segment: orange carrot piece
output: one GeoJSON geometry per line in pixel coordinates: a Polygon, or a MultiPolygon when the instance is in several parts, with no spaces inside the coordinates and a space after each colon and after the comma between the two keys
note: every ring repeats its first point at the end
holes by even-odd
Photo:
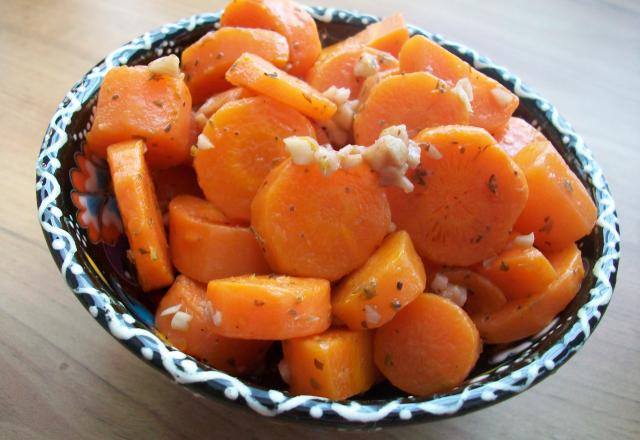
{"type": "Polygon", "coordinates": [[[470,115],[470,125],[481,127],[493,134],[500,133],[519,104],[519,99],[504,86],[475,69],[467,63],[438,44],[423,36],[417,35],[408,40],[403,46],[399,56],[401,71],[406,73],[420,71],[427,71],[440,78],[452,86],[462,79],[467,78],[471,85],[473,92],[473,99],[471,103],[473,111],[470,115]]]}
{"type": "Polygon", "coordinates": [[[266,274],[270,272],[259,245],[252,231],[247,227],[229,225],[227,218],[207,201],[192,196],[184,195],[174,198],[169,206],[169,222],[171,255],[173,263],[179,271],[200,282],[206,282],[216,279],[248,274],[266,274]]]}
{"type": "Polygon", "coordinates": [[[374,86],[378,84],[381,80],[389,76],[399,74],[399,69],[391,69],[377,73],[368,77],[363,81],[358,98],[361,103],[365,102],[374,86]]]}
{"type": "Polygon", "coordinates": [[[314,136],[315,132],[309,121],[297,111],[270,98],[261,96],[234,101],[226,104],[214,114],[205,127],[203,133],[213,144],[213,148],[196,152],[194,164],[200,185],[206,197],[232,221],[248,223],[250,218],[250,204],[261,183],[272,168],[287,157],[283,139],[292,136],[314,136]]]}
{"type": "Polygon", "coordinates": [[[182,68],[185,74],[185,81],[190,90],[193,101],[197,106],[202,103],[213,94],[232,87],[225,79],[225,73],[241,54],[246,52],[255,54],[267,60],[278,67],[284,67],[289,59],[289,46],[286,39],[278,33],[270,30],[242,28],[240,27],[224,28],[208,33],[195,43],[185,49],[181,58],[182,68]]]}
{"type": "Polygon", "coordinates": [[[353,330],[381,327],[393,318],[395,314],[424,291],[426,284],[426,276],[423,264],[416,252],[409,236],[405,231],[398,231],[388,236],[365,264],[343,280],[333,293],[332,302],[332,313],[353,330]]]}
{"type": "Polygon", "coordinates": [[[522,168],[530,188],[530,195],[524,210],[515,224],[515,230],[524,233],[535,232],[535,246],[544,251],[560,250],[590,233],[594,226],[597,218],[597,210],[589,194],[583,184],[571,170],[562,157],[548,141],[530,143],[514,157],[514,161],[522,168]]]}
{"type": "Polygon", "coordinates": [[[288,0],[234,0],[226,6],[220,21],[222,26],[244,26],[254,28],[270,29],[286,37],[290,48],[290,62],[287,70],[293,75],[302,76],[313,64],[321,52],[321,44],[316,24],[310,14],[304,10],[299,3],[288,0]]]}
{"type": "Polygon", "coordinates": [[[248,97],[254,96],[253,92],[248,89],[240,87],[235,87],[215,94],[210,97],[202,104],[198,110],[198,112],[208,119],[219,109],[226,103],[248,97]]]}
{"type": "Polygon", "coordinates": [[[124,142],[112,145],[107,149],[108,161],[115,194],[125,231],[136,268],[139,282],[145,292],[170,285],[174,279],[167,241],[161,213],[156,197],[153,183],[144,157],[145,145],[141,140],[124,142]]]}
{"type": "Polygon", "coordinates": [[[515,246],[504,251],[495,258],[489,260],[485,263],[477,265],[475,269],[478,273],[486,277],[501,289],[508,300],[530,297],[542,293],[547,286],[557,277],[556,273],[551,264],[541,252],[532,246],[522,247],[515,246]]]}
{"type": "Polygon", "coordinates": [[[559,276],[543,292],[537,295],[508,302],[504,307],[492,313],[472,316],[484,341],[493,344],[511,342],[534,335],[543,330],[550,322],[558,314],[570,303],[579,290],[585,273],[580,250],[572,243],[563,250],[546,255],[559,276]]]}
{"type": "Polygon", "coordinates": [[[435,294],[422,294],[400,312],[387,324],[377,330],[374,339],[374,361],[385,377],[395,386],[408,393],[419,396],[425,396],[440,392],[446,392],[462,383],[477,361],[482,349],[481,341],[475,325],[464,311],[449,300],[435,294]]]}
{"type": "Polygon", "coordinates": [[[237,86],[243,86],[270,97],[292,107],[309,117],[319,120],[325,120],[331,118],[337,109],[335,104],[305,82],[277,68],[267,61],[252,54],[244,53],[226,73],[227,80],[237,86]]]}
{"type": "Polygon", "coordinates": [[[210,331],[214,325],[211,310],[211,306],[206,297],[206,285],[190,279],[183,275],[178,275],[174,283],[162,299],[156,313],[156,329],[161,334],[176,348],[216,368],[231,374],[240,375],[251,373],[263,365],[265,354],[272,341],[245,340],[226,338],[210,331]]]}
{"type": "Polygon", "coordinates": [[[185,165],[182,165],[164,170],[156,170],[151,172],[152,177],[154,184],[156,196],[161,212],[167,213],[170,201],[175,197],[182,194],[186,194],[198,197],[203,197],[202,192],[198,184],[196,175],[193,167],[185,165]]]}
{"type": "Polygon", "coordinates": [[[310,278],[297,278],[285,276],[243,276],[212,281],[208,283],[207,296],[213,305],[214,332],[224,336],[245,339],[270,340],[280,340],[306,336],[324,332],[331,324],[330,285],[326,280],[310,278]]]}
{"type": "Polygon", "coordinates": [[[373,143],[384,128],[395,125],[405,124],[411,137],[415,136],[419,131],[425,128],[451,124],[467,124],[470,115],[461,96],[436,77],[426,72],[417,72],[404,75],[392,75],[384,78],[371,89],[366,100],[362,104],[354,118],[353,128],[356,142],[361,145],[369,145],[373,143]]]}
{"type": "Polygon", "coordinates": [[[317,90],[324,91],[328,89],[332,86],[339,88],[348,88],[351,92],[350,99],[357,99],[365,78],[356,75],[355,68],[359,61],[365,56],[369,56],[375,59],[380,71],[386,71],[398,68],[398,61],[392,56],[385,52],[365,46],[354,46],[345,48],[317,61],[309,71],[306,76],[306,81],[317,90]]]}
{"type": "Polygon", "coordinates": [[[408,175],[416,185],[414,191],[407,194],[396,188],[389,188],[387,192],[392,211],[392,217],[397,226],[408,231],[419,254],[431,261],[453,266],[468,266],[500,252],[507,242],[514,223],[522,211],[527,200],[527,183],[523,173],[486,131],[480,128],[465,126],[445,126],[422,131],[415,139],[423,148],[420,166],[408,175]]]}
{"type": "Polygon", "coordinates": [[[191,120],[191,99],[189,91],[182,80],[168,75],[152,74],[146,66],[126,67],[115,67],[106,74],[99,92],[94,122],[87,136],[87,149],[102,158],[106,159],[108,146],[115,143],[133,139],[143,139],[147,145],[146,158],[149,167],[155,169],[166,169],[183,163],[189,156],[191,120]]]}
{"type": "Polygon", "coordinates": [[[512,158],[523,148],[529,144],[534,142],[545,141],[546,137],[542,133],[532,126],[526,121],[520,118],[515,117],[511,117],[505,128],[505,129],[497,139],[501,148],[503,148],[512,158]]]}
{"type": "Polygon", "coordinates": [[[264,184],[257,193],[252,205],[252,227],[263,247],[268,264],[279,273],[322,278],[335,281],[362,265],[382,241],[389,229],[390,213],[384,190],[379,186],[377,176],[365,165],[347,170],[339,170],[329,176],[324,176],[317,164],[298,166],[288,160],[268,174],[264,184]],[[312,187],[313,195],[308,192],[312,187]]]}
{"type": "Polygon", "coordinates": [[[475,272],[465,269],[451,268],[447,268],[440,271],[441,274],[447,277],[449,283],[461,286],[467,289],[467,299],[464,305],[464,310],[470,315],[482,313],[489,313],[499,309],[506,304],[507,300],[502,290],[485,277],[475,272]]]}
{"type": "Polygon", "coordinates": [[[317,335],[283,341],[284,361],[288,367],[289,373],[290,393],[297,395],[315,395],[335,400],[343,400],[368,390],[376,382],[377,370],[373,361],[373,341],[371,332],[333,329],[317,335]]]}

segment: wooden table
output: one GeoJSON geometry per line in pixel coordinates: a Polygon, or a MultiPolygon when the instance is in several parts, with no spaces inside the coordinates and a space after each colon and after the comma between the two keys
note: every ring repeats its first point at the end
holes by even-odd
{"type": "MultiPolygon", "coordinates": [[[[35,217],[34,163],[43,132],[54,109],[74,81],[111,50],[147,30],[188,15],[221,7],[224,1],[124,0],[52,0],[48,1],[4,0],[0,1],[0,177],[0,438],[208,438],[318,438],[347,435],[321,433],[294,426],[284,426],[194,397],[136,359],[94,323],[67,288],[51,260],[35,217]]],[[[376,438],[581,438],[640,438],[640,339],[638,262],[640,258],[640,199],[637,194],[640,150],[640,4],[631,0],[548,1],[398,0],[394,2],[346,0],[340,6],[383,15],[399,10],[415,24],[468,44],[521,75],[526,82],[551,100],[584,136],[607,175],[617,202],[622,225],[623,255],[615,296],[604,320],[587,345],[559,372],[519,397],[474,414],[442,422],[369,434],[376,438]]]]}

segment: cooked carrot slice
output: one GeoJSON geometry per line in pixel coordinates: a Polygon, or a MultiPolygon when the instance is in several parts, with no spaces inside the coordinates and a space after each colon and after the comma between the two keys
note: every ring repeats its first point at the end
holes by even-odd
{"type": "Polygon", "coordinates": [[[237,86],[243,86],[270,97],[294,108],[306,115],[317,120],[325,120],[331,118],[337,109],[335,104],[305,82],[277,68],[267,61],[257,56],[245,53],[240,57],[227,72],[226,77],[228,81],[237,86]]]}
{"type": "Polygon", "coordinates": [[[285,276],[241,276],[208,282],[207,295],[213,306],[214,333],[242,339],[280,340],[306,336],[323,332],[328,328],[331,322],[330,297],[330,284],[326,280],[310,278],[297,278],[285,276]]]}
{"type": "Polygon", "coordinates": [[[476,127],[460,126],[446,126],[422,131],[415,139],[423,148],[420,166],[408,175],[416,185],[414,191],[407,194],[396,188],[389,188],[387,192],[392,211],[392,217],[397,226],[408,231],[418,252],[422,257],[438,263],[457,266],[468,266],[500,252],[507,242],[514,223],[522,211],[527,200],[527,183],[523,173],[485,130],[476,127]]]}
{"type": "Polygon", "coordinates": [[[580,250],[572,243],[566,249],[546,255],[559,276],[543,292],[537,295],[508,302],[504,307],[492,313],[472,316],[484,341],[488,343],[507,343],[531,336],[543,330],[555,316],[563,310],[572,300],[578,292],[585,273],[580,250]]]}
{"type": "Polygon", "coordinates": [[[185,165],[182,165],[165,170],[160,170],[152,171],[151,173],[154,184],[157,199],[162,213],[166,213],[168,210],[169,202],[175,197],[182,194],[186,194],[198,197],[203,197],[202,192],[198,184],[196,175],[193,167],[185,165]]]}
{"type": "Polygon", "coordinates": [[[272,168],[287,157],[283,139],[292,136],[314,136],[315,132],[309,121],[297,111],[270,98],[262,96],[234,101],[226,104],[214,114],[205,127],[203,133],[213,144],[213,148],[197,152],[194,161],[199,183],[206,197],[231,220],[248,223],[250,218],[250,204],[261,183],[272,168]]]}
{"type": "Polygon", "coordinates": [[[485,277],[475,272],[465,269],[452,268],[442,269],[440,273],[447,277],[448,282],[457,285],[467,288],[467,299],[464,305],[464,310],[470,315],[482,313],[489,313],[499,309],[506,304],[507,300],[503,292],[493,283],[485,277]]]}
{"type": "Polygon", "coordinates": [[[363,73],[357,76],[356,67],[359,63],[364,63],[372,60],[372,70],[377,68],[381,71],[386,71],[398,68],[398,61],[388,53],[364,46],[345,47],[345,48],[317,61],[309,71],[306,76],[306,81],[317,90],[324,91],[328,89],[332,86],[339,88],[348,88],[351,92],[350,99],[357,99],[362,85],[366,77],[363,73]]]}
{"type": "Polygon", "coordinates": [[[468,122],[469,114],[462,97],[451,89],[442,81],[427,72],[417,72],[404,75],[392,75],[384,78],[371,89],[367,98],[362,104],[355,116],[353,128],[356,142],[361,145],[368,145],[372,144],[384,128],[395,125],[406,124],[410,136],[414,136],[421,130],[425,128],[451,124],[464,124],[468,122]]]}
{"type": "Polygon", "coordinates": [[[409,236],[405,231],[399,231],[388,236],[382,244],[363,266],[345,278],[332,294],[332,313],[353,330],[360,330],[364,328],[378,328],[392,319],[396,313],[424,291],[426,283],[426,276],[423,264],[416,252],[409,236]]]}
{"type": "Polygon", "coordinates": [[[94,122],[87,136],[87,149],[106,160],[108,146],[115,143],[133,139],[143,139],[147,145],[146,160],[150,168],[165,169],[181,164],[189,157],[191,120],[191,98],[187,88],[182,80],[173,76],[152,74],[146,66],[126,67],[115,67],[106,74],[99,92],[94,122]]]}
{"type": "Polygon", "coordinates": [[[376,331],[374,338],[374,359],[377,366],[386,378],[395,386],[408,393],[419,396],[426,396],[435,393],[447,391],[462,383],[476,363],[482,348],[478,330],[465,312],[449,300],[435,294],[422,294],[400,312],[388,323],[376,331]]]}
{"type": "Polygon", "coordinates": [[[597,218],[597,210],[589,194],[583,184],[571,170],[562,157],[548,141],[530,143],[514,156],[514,161],[522,168],[530,188],[530,195],[524,210],[515,224],[515,230],[524,233],[535,232],[535,245],[543,251],[560,250],[590,233],[594,226],[597,218]]]}
{"type": "Polygon", "coordinates": [[[108,160],[114,191],[130,248],[136,268],[139,282],[144,292],[170,285],[174,279],[167,241],[161,213],[156,197],[153,183],[144,157],[145,145],[141,140],[135,140],[114,144],[107,149],[108,160]]]}
{"type": "Polygon", "coordinates": [[[315,21],[303,8],[299,3],[288,0],[234,0],[226,6],[220,21],[222,26],[244,26],[254,28],[270,29],[286,37],[290,48],[290,56],[288,70],[292,75],[301,76],[311,67],[321,52],[321,44],[315,21]]]}
{"type": "Polygon", "coordinates": [[[396,13],[377,22],[370,24],[366,28],[355,35],[324,49],[319,58],[323,58],[349,46],[354,46],[365,45],[389,53],[397,58],[403,44],[409,39],[409,32],[405,22],[404,18],[400,13],[396,13]]]}
{"type": "Polygon", "coordinates": [[[526,121],[520,118],[515,117],[511,117],[504,130],[497,139],[501,147],[512,157],[513,157],[524,147],[531,143],[546,140],[544,135],[526,121]]]}
{"type": "Polygon", "coordinates": [[[264,247],[265,255],[270,267],[279,273],[322,278],[334,281],[361,266],[379,245],[388,232],[390,221],[390,213],[384,190],[379,186],[377,176],[367,167],[363,165],[349,170],[339,170],[329,176],[324,176],[318,164],[299,166],[288,160],[268,174],[263,186],[259,190],[252,204],[252,226],[259,240],[264,247]]]}
{"type": "Polygon", "coordinates": [[[198,112],[208,119],[219,109],[226,103],[244,98],[250,97],[254,95],[252,91],[248,89],[240,87],[235,87],[213,95],[204,102],[198,110],[198,112]]]}
{"type": "Polygon", "coordinates": [[[469,81],[473,92],[473,99],[471,103],[473,111],[470,115],[470,124],[476,126],[484,128],[492,134],[496,134],[502,130],[519,104],[519,99],[504,86],[475,69],[461,59],[438,44],[423,36],[417,35],[405,42],[399,55],[401,71],[406,72],[427,71],[438,77],[453,86],[460,80],[466,77],[469,81]]]}
{"type": "Polygon", "coordinates": [[[211,310],[211,306],[206,297],[206,285],[190,279],[183,275],[178,275],[174,283],[162,299],[156,313],[156,329],[176,348],[216,368],[235,375],[250,374],[263,364],[266,351],[271,346],[271,341],[244,340],[227,338],[216,334],[211,331],[214,325],[211,310]]]}
{"type": "Polygon", "coordinates": [[[283,341],[284,360],[289,372],[290,393],[298,395],[315,395],[337,400],[343,400],[368,390],[376,382],[377,370],[373,361],[373,341],[371,332],[333,329],[317,335],[283,341]]]}
{"type": "Polygon", "coordinates": [[[229,225],[226,217],[211,204],[205,200],[191,196],[185,195],[174,198],[169,206],[169,216],[171,256],[174,265],[179,271],[200,282],[207,282],[211,280],[246,274],[266,274],[270,272],[259,245],[252,231],[247,227],[229,225]]]}
{"type": "Polygon", "coordinates": [[[195,43],[185,49],[182,55],[182,68],[185,74],[185,81],[190,91],[194,104],[199,105],[214,93],[227,89],[231,87],[225,78],[225,73],[241,54],[246,52],[255,54],[267,60],[278,67],[284,67],[289,59],[289,46],[286,39],[279,33],[263,29],[236,28],[224,28],[208,33],[195,43]]]}

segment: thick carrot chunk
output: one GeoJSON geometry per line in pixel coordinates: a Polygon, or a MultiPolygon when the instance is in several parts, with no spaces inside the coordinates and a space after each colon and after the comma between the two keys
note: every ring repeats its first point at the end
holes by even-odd
{"type": "Polygon", "coordinates": [[[360,330],[364,328],[376,328],[382,326],[393,318],[398,311],[408,304],[424,291],[426,283],[426,276],[423,264],[416,252],[409,236],[405,231],[399,231],[388,236],[382,244],[363,266],[345,278],[333,293],[332,308],[334,315],[353,330],[360,330]]]}
{"type": "Polygon", "coordinates": [[[530,190],[529,200],[515,225],[517,231],[524,233],[535,232],[535,245],[544,251],[560,250],[590,233],[596,222],[597,210],[589,194],[583,184],[571,170],[549,141],[531,143],[514,156],[514,161],[520,166],[525,174],[530,190]]]}
{"type": "Polygon", "coordinates": [[[232,339],[215,334],[211,330],[214,325],[211,306],[206,297],[206,285],[194,281],[183,275],[179,275],[160,303],[156,313],[156,330],[167,338],[174,347],[211,365],[216,368],[231,374],[238,375],[248,374],[254,371],[263,364],[266,351],[271,346],[271,341],[263,341],[232,339]]]}
{"type": "Polygon", "coordinates": [[[154,74],[146,66],[126,67],[115,67],[106,74],[99,93],[94,122],[87,136],[87,149],[106,160],[108,146],[118,142],[134,139],[143,139],[147,145],[146,160],[150,168],[165,169],[181,164],[189,157],[191,123],[191,99],[190,94],[182,79],[164,74],[154,74]]]}
{"type": "Polygon", "coordinates": [[[144,158],[145,145],[141,140],[124,142],[112,145],[107,149],[108,159],[115,195],[122,218],[125,231],[136,268],[140,285],[144,292],[170,285],[174,279],[167,241],[161,213],[155,193],[154,186],[144,158]]]}
{"type": "Polygon", "coordinates": [[[497,310],[506,304],[507,300],[501,289],[484,276],[470,270],[464,269],[448,268],[440,271],[441,274],[447,278],[448,283],[464,287],[467,292],[467,298],[463,308],[470,316],[482,313],[489,313],[497,310]]]}
{"type": "Polygon", "coordinates": [[[440,296],[432,294],[422,294],[400,312],[388,323],[376,331],[374,338],[374,357],[376,365],[387,379],[395,386],[408,393],[419,396],[425,396],[449,390],[462,383],[476,363],[482,348],[480,337],[474,323],[463,310],[450,301],[440,296]]]}
{"type": "Polygon", "coordinates": [[[554,317],[564,309],[572,300],[578,292],[585,273],[580,251],[575,244],[570,244],[566,249],[546,255],[559,276],[543,292],[537,295],[508,302],[504,307],[492,313],[486,314],[474,315],[473,318],[484,341],[488,343],[507,343],[534,335],[544,329],[554,317]]]}
{"type": "Polygon", "coordinates": [[[413,192],[407,194],[396,188],[387,189],[393,220],[398,227],[408,231],[419,254],[430,261],[455,266],[468,266],[500,252],[507,242],[515,221],[522,211],[527,200],[527,183],[523,173],[486,131],[480,128],[464,126],[446,126],[422,131],[415,139],[423,148],[420,165],[408,175],[416,185],[413,192]]]}
{"type": "Polygon", "coordinates": [[[337,109],[335,104],[305,82],[277,68],[266,60],[254,55],[246,53],[240,57],[226,73],[227,80],[237,86],[243,86],[270,97],[294,108],[306,115],[317,120],[325,120],[331,118],[337,109]]]}
{"type": "Polygon", "coordinates": [[[343,400],[366,391],[376,382],[377,372],[373,360],[373,341],[371,332],[333,329],[317,335],[283,341],[284,360],[289,372],[290,392],[297,395],[315,395],[337,400],[343,400]]]}
{"type": "Polygon", "coordinates": [[[250,208],[251,202],[260,185],[271,169],[287,157],[283,139],[292,136],[315,136],[315,131],[309,120],[292,108],[265,96],[258,96],[235,101],[226,104],[214,114],[204,128],[202,136],[206,136],[214,148],[197,151],[194,161],[199,183],[206,197],[229,218],[234,221],[248,223],[250,218],[250,208]]]}
{"type": "Polygon", "coordinates": [[[407,41],[400,52],[400,66],[402,72],[408,72],[427,71],[453,86],[459,81],[465,79],[469,81],[472,91],[472,99],[471,104],[473,111],[470,115],[470,125],[481,127],[493,134],[500,133],[519,104],[519,98],[501,84],[473,68],[467,63],[438,44],[423,36],[417,35],[407,41]]]}
{"type": "Polygon", "coordinates": [[[405,124],[411,137],[415,136],[419,131],[425,128],[451,124],[466,124],[469,119],[469,114],[463,98],[449,87],[442,81],[427,72],[417,72],[404,75],[390,75],[380,80],[370,91],[366,100],[362,104],[354,119],[353,127],[355,139],[358,144],[367,146],[373,143],[384,128],[395,125],[405,124]]]}
{"type": "Polygon", "coordinates": [[[259,28],[272,30],[286,37],[290,48],[290,56],[288,70],[292,75],[301,76],[311,67],[321,52],[321,44],[315,21],[308,12],[307,13],[299,3],[288,0],[234,0],[226,6],[220,21],[222,26],[243,26],[253,28],[259,28]]]}
{"type": "Polygon", "coordinates": [[[224,336],[243,339],[280,340],[306,336],[324,332],[331,324],[330,285],[326,280],[310,278],[298,278],[283,276],[244,276],[211,281],[208,285],[207,295],[213,306],[214,332],[224,336]]]}
{"type": "Polygon", "coordinates": [[[501,148],[503,148],[512,158],[523,148],[529,144],[534,142],[545,141],[546,139],[544,135],[538,130],[532,126],[526,121],[520,118],[511,117],[504,130],[497,139],[501,148]]]}
{"type": "Polygon", "coordinates": [[[185,74],[185,81],[190,91],[194,104],[199,105],[214,93],[230,88],[232,86],[225,80],[225,73],[239,56],[246,52],[255,54],[267,60],[278,67],[284,67],[289,59],[289,46],[286,39],[276,32],[262,29],[236,28],[222,28],[207,34],[184,51],[182,55],[182,68],[185,74]]]}
{"type": "Polygon", "coordinates": [[[203,197],[202,192],[198,184],[196,175],[193,167],[185,165],[179,166],[164,170],[156,170],[151,172],[157,199],[162,213],[167,213],[170,201],[175,197],[182,194],[186,194],[198,197],[203,197]]]}
{"type": "Polygon", "coordinates": [[[271,172],[252,203],[252,227],[263,246],[268,264],[279,273],[322,278],[334,281],[361,266],[380,244],[388,231],[390,222],[389,206],[383,189],[379,186],[377,176],[367,167],[363,165],[349,170],[339,170],[329,176],[323,175],[319,165],[298,166],[288,160],[271,172]]]}
{"type": "Polygon", "coordinates": [[[171,255],[173,263],[179,271],[200,282],[206,282],[216,279],[248,274],[265,274],[270,272],[258,243],[252,231],[247,227],[229,225],[227,218],[208,201],[191,196],[185,195],[174,198],[169,205],[169,220],[171,255]]]}

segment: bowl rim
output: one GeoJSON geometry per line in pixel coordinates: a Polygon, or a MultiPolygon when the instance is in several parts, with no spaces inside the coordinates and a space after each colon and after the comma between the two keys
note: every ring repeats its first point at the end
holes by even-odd
{"type": "MultiPolygon", "coordinates": [[[[582,346],[597,326],[611,299],[620,257],[620,231],[614,201],[602,172],[583,140],[559,114],[556,108],[506,69],[496,64],[464,45],[447,40],[443,37],[409,24],[411,34],[424,35],[451,51],[462,56],[480,71],[492,71],[492,75],[521,98],[534,104],[561,135],[564,147],[576,157],[594,193],[603,237],[598,259],[592,269],[595,281],[590,288],[590,298],[577,312],[573,324],[555,344],[525,366],[486,384],[478,384],[480,376],[449,392],[426,398],[404,397],[390,399],[334,401],[314,396],[291,396],[285,392],[255,386],[206,365],[168,345],[149,328],[129,314],[125,306],[102,291],[106,284],[95,283],[87,274],[77,255],[78,246],[57,202],[62,195],[55,173],[62,165],[56,156],[69,141],[65,130],[73,116],[96,92],[104,75],[110,68],[127,63],[131,57],[143,51],[149,51],[159,44],[168,42],[180,32],[190,32],[200,26],[219,26],[220,11],[213,13],[197,14],[146,33],[110,53],[73,86],[59,105],[46,130],[36,165],[36,193],[39,221],[52,256],[68,286],[96,321],[116,339],[137,356],[193,392],[232,402],[248,408],[261,415],[294,420],[314,421],[324,425],[361,428],[422,422],[456,416],[498,403],[524,391],[554,372],[582,346]]],[[[342,9],[313,6],[305,8],[318,22],[364,25],[379,21],[379,17],[342,9]]]]}

